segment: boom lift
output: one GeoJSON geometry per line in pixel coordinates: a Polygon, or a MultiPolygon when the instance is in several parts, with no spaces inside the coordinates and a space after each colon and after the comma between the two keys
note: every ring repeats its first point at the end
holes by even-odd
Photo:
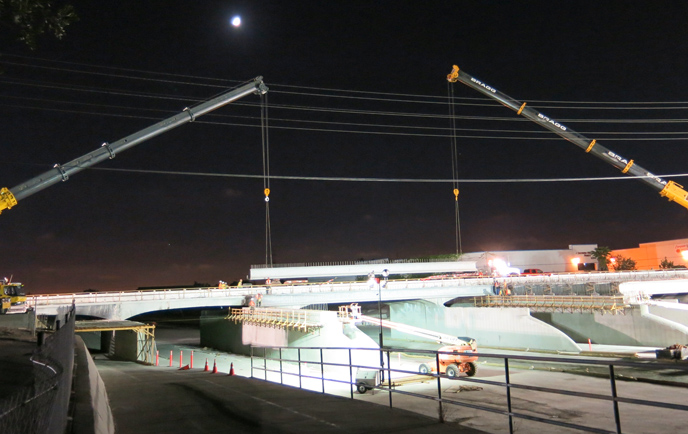
{"type": "MultiPolygon", "coordinates": [[[[361,306],[355,303],[353,304],[339,307],[339,316],[357,321],[369,323],[438,342],[445,345],[438,350],[439,365],[440,373],[445,374],[449,377],[455,377],[464,372],[468,376],[474,376],[477,371],[475,361],[479,358],[473,354],[477,352],[477,344],[475,339],[458,337],[429,330],[368,316],[361,315],[361,306]]],[[[426,363],[422,363],[419,367],[419,374],[427,374],[435,370],[436,361],[429,361],[426,363]]]]}
{"type": "Polygon", "coordinates": [[[125,150],[176,127],[195,120],[196,118],[250,94],[265,94],[268,90],[261,77],[257,77],[249,82],[232,90],[190,108],[186,108],[181,112],[175,115],[112,143],[105,143],[99,148],[63,165],[56,164],[54,168],[11,189],[5,188],[0,189],[0,213],[5,209],[9,209],[16,205],[18,201],[60,181],[67,181],[69,176],[105,160],[114,158],[117,153],[125,150]]]}
{"type": "Polygon", "coordinates": [[[492,87],[468,74],[454,65],[451,73],[447,75],[447,80],[452,83],[460,82],[499,102],[517,113],[553,132],[599,158],[619,169],[622,173],[637,177],[641,181],[658,191],[660,195],[688,209],[688,191],[684,190],[682,186],[673,181],[667,181],[634,163],[634,159],[629,160],[599,144],[596,140],[591,140],[553,119],[531,108],[526,107],[526,103],[515,100],[492,87]]]}

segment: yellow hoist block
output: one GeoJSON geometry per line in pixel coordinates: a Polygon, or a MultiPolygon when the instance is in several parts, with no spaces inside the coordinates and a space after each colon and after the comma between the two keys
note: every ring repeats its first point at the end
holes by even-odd
{"type": "Polygon", "coordinates": [[[459,189],[455,188],[453,191],[453,192],[455,196],[455,200],[458,201],[459,189]]]}
{"type": "Polygon", "coordinates": [[[0,191],[0,213],[5,209],[9,209],[16,205],[17,205],[17,201],[15,197],[8,188],[2,188],[0,191]]]}
{"type": "Polygon", "coordinates": [[[458,81],[458,76],[459,68],[457,65],[453,65],[453,67],[451,73],[447,75],[447,79],[448,81],[453,83],[457,81],[458,81]]]}
{"type": "Polygon", "coordinates": [[[684,190],[682,186],[678,184],[673,181],[669,181],[665,187],[665,188],[660,191],[660,196],[667,197],[669,201],[673,201],[679,204],[688,209],[688,191],[684,190]]]}

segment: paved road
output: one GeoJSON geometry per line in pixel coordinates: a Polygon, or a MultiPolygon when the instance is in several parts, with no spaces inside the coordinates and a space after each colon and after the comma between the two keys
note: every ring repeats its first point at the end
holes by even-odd
{"type": "MultiPolygon", "coordinates": [[[[612,402],[578,398],[566,395],[549,395],[541,392],[512,388],[513,411],[526,415],[579,424],[616,432],[612,402]]],[[[506,411],[506,392],[502,387],[457,380],[442,380],[442,397],[469,405],[488,406],[497,412],[489,412],[464,406],[444,405],[445,420],[492,433],[509,433],[507,416],[499,413],[506,411]]],[[[183,329],[159,330],[159,346],[161,350],[161,369],[176,370],[179,365],[178,357],[179,349],[184,351],[184,364],[188,363],[191,350],[195,351],[194,370],[201,372],[207,357],[212,368],[214,360],[224,377],[233,363],[237,375],[251,377],[251,363],[250,358],[199,348],[196,330],[183,329]],[[169,368],[168,357],[171,348],[174,352],[173,368],[169,368]],[[173,338],[173,342],[165,338],[173,338]]],[[[526,364],[513,362],[510,371],[510,381],[515,384],[544,387],[610,396],[611,385],[608,379],[532,368],[526,364]]],[[[621,426],[624,433],[683,432],[688,418],[687,412],[620,403],[621,426]]],[[[643,399],[682,404],[688,403],[688,388],[668,386],[641,381],[618,381],[617,388],[619,397],[643,399]]],[[[393,394],[393,407],[409,410],[437,420],[439,407],[435,401],[412,398],[399,394],[393,394]]],[[[504,369],[495,361],[481,360],[476,378],[499,383],[505,382],[504,369]]],[[[574,432],[554,425],[547,425],[522,419],[515,419],[514,426],[517,432],[561,433],[574,432]]],[[[396,390],[437,396],[437,382],[433,381],[400,386],[396,390]]],[[[363,394],[354,393],[354,399],[389,407],[389,396],[386,392],[376,391],[363,394]]],[[[420,360],[406,355],[398,355],[391,359],[392,367],[416,372],[420,360]]],[[[647,371],[641,374],[644,380],[677,380],[685,374],[685,370],[654,372],[647,371]]],[[[348,399],[352,395],[348,385],[326,382],[325,391],[348,399]]],[[[269,380],[297,386],[299,381],[296,377],[271,373],[269,380]]],[[[321,379],[302,379],[303,386],[319,392],[322,386],[321,379]]],[[[319,366],[309,364],[302,368],[309,376],[319,377],[319,366]]],[[[263,377],[262,371],[253,371],[255,377],[263,377]]],[[[285,366],[285,370],[298,371],[294,366],[285,366]]],[[[641,372],[634,372],[634,377],[639,378],[641,372]]],[[[346,372],[342,381],[349,381],[346,372]]]]}
{"type": "Polygon", "coordinates": [[[332,395],[297,389],[269,382],[221,373],[214,374],[198,369],[182,371],[177,368],[144,366],[135,363],[96,359],[96,363],[107,389],[117,434],[136,434],[163,433],[167,434],[210,433],[344,433],[348,434],[365,433],[480,433],[481,431],[451,423],[440,424],[437,419],[412,412],[332,395]]]}

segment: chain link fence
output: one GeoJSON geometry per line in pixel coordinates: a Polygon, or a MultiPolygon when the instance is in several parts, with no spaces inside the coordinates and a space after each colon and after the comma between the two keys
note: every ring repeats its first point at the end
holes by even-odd
{"type": "Polygon", "coordinates": [[[56,319],[54,331],[42,331],[38,333],[39,345],[30,357],[33,367],[32,378],[24,385],[19,387],[7,396],[0,397],[0,434],[63,434],[67,425],[74,358],[74,338],[75,310],[73,306],[56,319]]]}

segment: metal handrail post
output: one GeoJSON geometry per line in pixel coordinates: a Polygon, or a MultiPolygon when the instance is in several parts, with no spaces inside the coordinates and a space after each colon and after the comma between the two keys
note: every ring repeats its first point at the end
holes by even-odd
{"type": "Polygon", "coordinates": [[[392,401],[392,382],[391,377],[390,356],[390,350],[386,350],[387,356],[387,365],[388,373],[387,377],[389,386],[388,395],[389,393],[389,404],[390,408],[393,408],[392,401]]]}
{"type": "Polygon", "coordinates": [[[279,356],[280,374],[280,384],[283,384],[283,366],[282,347],[280,347],[279,350],[279,356]]]}
{"type": "Polygon", "coordinates": [[[253,378],[254,378],[253,374],[254,368],[253,359],[254,361],[254,347],[252,344],[250,347],[250,377],[253,378]]]}
{"type": "Polygon", "coordinates": [[[511,388],[509,374],[508,358],[506,357],[504,358],[505,364],[504,362],[505,368],[505,376],[506,388],[507,402],[509,418],[509,430],[510,434],[513,434],[513,425],[512,406],[510,388],[511,388]]]}
{"type": "Polygon", "coordinates": [[[610,371],[610,379],[611,389],[613,401],[613,406],[616,425],[616,430],[618,434],[621,434],[620,417],[617,398],[617,392],[615,380],[614,367],[610,363],[609,367],[610,371]]]}
{"type": "Polygon", "coordinates": [[[325,387],[324,368],[323,350],[324,349],[320,348],[320,361],[321,371],[322,389],[322,393],[325,393],[325,387]]]}
{"type": "Polygon", "coordinates": [[[301,359],[301,355],[300,348],[298,348],[298,356],[297,354],[298,362],[298,367],[299,387],[301,390],[302,386],[302,374],[301,359]]]}
{"type": "Polygon", "coordinates": [[[350,381],[350,396],[352,400],[354,398],[353,383],[353,374],[352,361],[351,348],[349,348],[348,351],[349,361],[350,381]]]}
{"type": "Polygon", "coordinates": [[[264,374],[264,378],[267,382],[267,347],[263,347],[263,361],[264,367],[263,365],[264,374]]]}
{"type": "Polygon", "coordinates": [[[437,383],[438,394],[439,412],[439,419],[441,423],[444,423],[444,418],[443,405],[441,389],[441,379],[440,370],[439,353],[436,353],[436,361],[437,383]]]}

